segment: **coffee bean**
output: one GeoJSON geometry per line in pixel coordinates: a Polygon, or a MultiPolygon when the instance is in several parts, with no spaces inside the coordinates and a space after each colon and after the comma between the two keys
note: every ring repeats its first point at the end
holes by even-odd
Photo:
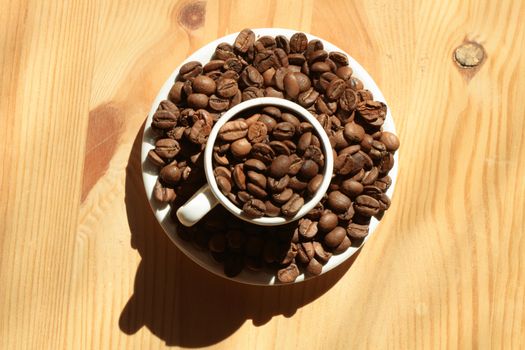
{"type": "Polygon", "coordinates": [[[268,186],[269,190],[273,193],[279,193],[283,191],[289,184],[290,180],[290,176],[286,175],[280,178],[281,179],[268,178],[268,186]]]}
{"type": "Polygon", "coordinates": [[[229,165],[229,161],[227,157],[224,155],[220,155],[219,153],[215,152],[214,152],[212,157],[215,163],[220,166],[225,166],[229,165]]]}
{"type": "Polygon", "coordinates": [[[276,217],[280,215],[280,207],[279,207],[274,204],[269,200],[265,201],[266,210],[265,211],[265,215],[269,217],[276,217]]]}
{"type": "Polygon", "coordinates": [[[341,185],[341,191],[347,195],[351,197],[355,197],[363,192],[363,186],[360,182],[349,179],[344,181],[341,185]]]}
{"type": "Polygon", "coordinates": [[[338,246],[343,240],[346,236],[346,229],[340,226],[339,225],[325,235],[324,239],[324,243],[330,248],[334,248],[338,246]]]}
{"type": "Polygon", "coordinates": [[[242,209],[244,213],[248,216],[252,218],[256,218],[261,217],[263,216],[266,210],[266,208],[265,203],[258,199],[250,199],[244,204],[242,209]]]}
{"type": "Polygon", "coordinates": [[[385,146],[386,148],[389,152],[395,152],[399,147],[399,140],[396,135],[393,134],[389,132],[383,131],[380,140],[385,146]]]}
{"type": "Polygon", "coordinates": [[[247,191],[255,197],[261,199],[265,199],[268,195],[268,194],[265,190],[265,189],[253,183],[249,182],[247,184],[247,191]]]}
{"type": "Polygon", "coordinates": [[[290,39],[290,52],[295,53],[301,53],[305,51],[307,47],[308,43],[308,40],[305,34],[303,33],[298,32],[298,33],[293,34],[290,39]]]}
{"type": "Polygon", "coordinates": [[[285,189],[282,192],[273,194],[272,197],[272,198],[275,202],[279,204],[283,204],[290,200],[293,195],[293,190],[289,188],[285,189]]]}
{"type": "Polygon", "coordinates": [[[334,170],[336,174],[343,175],[347,175],[353,171],[354,167],[354,162],[351,154],[346,153],[340,155],[335,158],[334,163],[334,170]]]}
{"type": "Polygon", "coordinates": [[[252,146],[249,141],[245,138],[242,138],[235,141],[231,144],[231,148],[230,148],[233,155],[237,158],[241,159],[249,155],[251,151],[252,147],[252,146]]]}
{"type": "Polygon", "coordinates": [[[264,189],[265,187],[266,189],[267,180],[265,176],[257,172],[251,170],[247,172],[247,177],[249,181],[258,186],[264,189]]]}
{"type": "Polygon", "coordinates": [[[298,95],[297,101],[300,105],[306,108],[310,107],[315,103],[319,96],[319,93],[312,87],[298,95]]]}
{"type": "Polygon", "coordinates": [[[201,93],[209,96],[213,94],[214,93],[216,88],[216,84],[214,80],[209,77],[202,75],[196,77],[193,81],[192,86],[193,90],[197,93],[201,93]]]}
{"type": "Polygon", "coordinates": [[[164,139],[159,139],[155,144],[155,151],[161,158],[165,159],[169,159],[174,157],[180,152],[181,148],[178,142],[175,140],[168,138],[164,139]]]}
{"type": "Polygon", "coordinates": [[[359,214],[368,216],[372,216],[378,213],[380,206],[379,202],[374,198],[367,195],[361,195],[356,198],[355,205],[355,209],[359,214]]]}
{"type": "Polygon", "coordinates": [[[279,270],[278,269],[277,276],[279,281],[283,283],[290,283],[295,281],[296,279],[300,274],[299,269],[298,271],[297,265],[292,263],[288,266],[279,270]]]}
{"type": "Polygon", "coordinates": [[[240,76],[240,79],[244,87],[248,87],[252,86],[261,87],[263,86],[264,79],[263,77],[256,68],[250,65],[249,64],[242,72],[240,76]]]}
{"type": "Polygon", "coordinates": [[[357,93],[353,90],[349,88],[346,88],[343,93],[339,99],[339,105],[343,111],[353,111],[357,106],[358,101],[358,97],[357,93]]]}
{"type": "Polygon", "coordinates": [[[345,90],[346,86],[346,83],[341,79],[337,78],[332,80],[329,84],[326,89],[326,97],[331,100],[335,100],[339,99],[345,90]]]}
{"type": "Polygon", "coordinates": [[[215,111],[220,112],[225,110],[229,107],[230,103],[229,99],[219,97],[215,95],[211,95],[208,101],[208,105],[215,111]]]}
{"type": "Polygon", "coordinates": [[[237,196],[238,200],[242,203],[244,203],[253,198],[253,196],[247,192],[245,191],[239,191],[237,194],[237,196]]]}
{"type": "Polygon", "coordinates": [[[311,239],[312,238],[317,234],[318,230],[318,222],[303,218],[299,222],[298,231],[301,236],[307,239],[311,239]]]}
{"type": "Polygon", "coordinates": [[[259,121],[266,125],[268,134],[270,132],[271,132],[277,123],[275,119],[270,116],[266,114],[261,114],[261,115],[258,120],[259,121]]]}
{"type": "Polygon", "coordinates": [[[178,115],[177,115],[170,111],[163,110],[159,110],[153,115],[152,126],[155,128],[163,130],[168,130],[176,126],[177,124],[178,119],[178,115]]]}
{"type": "Polygon", "coordinates": [[[288,185],[290,188],[297,192],[301,192],[305,189],[307,188],[308,182],[304,181],[300,179],[296,176],[292,176],[294,177],[291,177],[288,185]]]}
{"type": "Polygon", "coordinates": [[[319,189],[323,181],[323,175],[319,174],[317,174],[309,181],[307,186],[308,192],[309,193],[312,195],[314,195],[319,189]]]}
{"type": "Polygon", "coordinates": [[[291,163],[288,170],[288,175],[293,176],[297,175],[301,169],[304,162],[304,161],[295,154],[291,154],[290,159],[291,163]]]}
{"type": "Polygon", "coordinates": [[[238,89],[237,83],[234,79],[228,78],[222,78],[217,81],[216,87],[216,91],[217,95],[224,98],[228,98],[232,97],[237,93],[238,89]]]}
{"type": "Polygon", "coordinates": [[[150,162],[155,165],[159,167],[163,166],[166,164],[165,162],[154,150],[150,150],[148,153],[147,157],[150,162]]]}
{"type": "Polygon", "coordinates": [[[283,49],[286,53],[289,53],[290,49],[289,43],[288,39],[284,36],[283,35],[279,35],[275,37],[276,47],[283,49]]]}
{"type": "Polygon", "coordinates": [[[166,183],[171,184],[176,184],[180,181],[182,174],[181,170],[179,169],[175,163],[172,163],[162,168],[159,175],[162,180],[166,183]]]}
{"type": "Polygon", "coordinates": [[[248,29],[243,29],[238,35],[235,40],[234,44],[234,48],[238,51],[242,53],[246,53],[247,52],[253,47],[255,40],[255,34],[252,30],[248,29]]]}
{"type": "Polygon", "coordinates": [[[274,151],[276,155],[284,155],[289,156],[291,153],[291,151],[285,143],[280,141],[271,141],[269,144],[270,146],[274,151]]]}
{"type": "Polygon", "coordinates": [[[304,198],[300,197],[298,194],[294,194],[290,200],[282,206],[281,210],[282,214],[286,217],[291,217],[296,215],[302,207],[304,204],[304,198]]]}
{"type": "Polygon", "coordinates": [[[188,136],[188,139],[192,142],[196,144],[201,144],[199,145],[205,144],[211,131],[211,125],[207,124],[206,121],[201,119],[194,123],[194,124],[190,130],[190,132],[188,136]]]}
{"type": "Polygon", "coordinates": [[[256,143],[263,142],[266,138],[268,131],[267,127],[264,123],[260,121],[257,121],[252,124],[249,127],[247,137],[248,135],[248,140],[253,143],[256,143]]]}
{"type": "Polygon", "coordinates": [[[333,211],[339,213],[346,211],[351,204],[352,204],[350,198],[349,198],[344,194],[339,191],[334,191],[329,193],[328,198],[328,204],[333,211]]]}
{"type": "Polygon", "coordinates": [[[361,182],[364,185],[370,185],[374,183],[378,177],[379,173],[379,171],[377,167],[372,167],[372,169],[366,172],[361,182]]]}
{"type": "Polygon", "coordinates": [[[347,237],[349,236],[345,236],[342,241],[333,251],[334,254],[340,254],[346,251],[352,244],[351,240],[347,237]]]}
{"type": "Polygon", "coordinates": [[[272,148],[268,145],[264,143],[255,143],[252,148],[252,149],[251,153],[254,158],[259,160],[265,163],[268,163],[272,161],[274,156],[275,156],[275,153],[272,148]]]}
{"type": "Polygon", "coordinates": [[[317,163],[310,159],[307,159],[303,164],[300,170],[300,175],[306,179],[310,179],[317,175],[319,172],[319,167],[317,163]]]}
{"type": "Polygon", "coordinates": [[[280,178],[288,173],[288,169],[291,163],[289,157],[284,155],[278,155],[272,162],[269,171],[270,176],[271,176],[275,178],[280,178]]]}
{"type": "MultiPolygon", "coordinates": [[[[246,190],[246,177],[243,170],[244,166],[243,164],[236,164],[233,170],[233,179],[237,187],[241,190],[246,190]]],[[[216,170],[220,168],[219,166],[216,170]]],[[[223,167],[223,169],[227,169],[225,168],[223,167]]]]}
{"type": "Polygon", "coordinates": [[[315,258],[314,258],[309,261],[307,266],[306,269],[309,274],[314,276],[319,275],[322,273],[322,264],[318,262],[315,258]]]}
{"type": "Polygon", "coordinates": [[[230,180],[225,177],[221,176],[218,176],[216,179],[217,184],[222,193],[226,195],[231,192],[231,184],[230,180]]]}
{"type": "Polygon", "coordinates": [[[266,171],[266,166],[264,163],[257,159],[255,159],[251,158],[253,159],[249,159],[244,163],[244,167],[248,170],[253,170],[258,172],[262,172],[266,171]]]}
{"type": "Polygon", "coordinates": [[[201,73],[202,73],[202,66],[200,62],[195,61],[191,61],[186,63],[182,65],[179,71],[179,78],[183,81],[187,80],[191,78],[195,77],[201,73]]]}
{"type": "Polygon", "coordinates": [[[315,257],[320,263],[325,264],[329,260],[332,255],[331,253],[325,251],[321,243],[314,241],[313,244],[314,251],[315,253],[315,257]]]}
{"type": "Polygon", "coordinates": [[[297,98],[300,92],[300,86],[296,76],[295,73],[290,72],[285,75],[283,79],[284,89],[288,98],[293,100],[297,98]]]}
{"type": "Polygon", "coordinates": [[[329,212],[327,212],[322,214],[319,220],[319,229],[320,229],[324,232],[328,232],[334,229],[338,224],[338,218],[336,214],[329,212]]]}
{"type": "Polygon", "coordinates": [[[247,135],[248,131],[248,125],[244,121],[238,120],[233,120],[235,121],[230,121],[224,124],[219,131],[218,135],[221,140],[228,141],[232,141],[243,138],[247,135]]]}
{"type": "Polygon", "coordinates": [[[161,184],[159,180],[158,179],[154,187],[153,194],[154,198],[158,201],[162,203],[168,203],[174,201],[176,198],[176,193],[173,188],[165,187],[165,186],[161,184]]]}
{"type": "Polygon", "coordinates": [[[366,237],[366,235],[368,235],[369,226],[367,225],[363,225],[355,223],[349,223],[348,227],[347,228],[347,233],[350,237],[358,239],[366,237]]]}
{"type": "Polygon", "coordinates": [[[311,145],[309,146],[308,146],[304,153],[303,157],[306,159],[311,159],[317,163],[320,167],[324,167],[324,157],[323,153],[319,147],[317,146],[311,145]]]}

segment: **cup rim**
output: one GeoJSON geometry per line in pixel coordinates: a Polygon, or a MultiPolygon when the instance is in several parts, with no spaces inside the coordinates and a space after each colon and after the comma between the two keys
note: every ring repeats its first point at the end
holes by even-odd
{"type": "Polygon", "coordinates": [[[334,159],[331,145],[327,133],[316,118],[308,111],[297,103],[285,99],[273,97],[262,97],[252,99],[242,102],[223,113],[212,129],[208,138],[204,153],[204,168],[207,181],[214,195],[218,200],[219,204],[223,205],[227,210],[237,217],[247,222],[263,226],[274,226],[287,224],[297,220],[304,216],[318,204],[328,189],[332,178],[334,163],[334,159]],[[244,214],[241,209],[233,203],[220,191],[213,173],[213,166],[212,162],[213,148],[217,138],[219,130],[223,125],[243,111],[262,106],[269,106],[271,105],[287,109],[299,115],[311,123],[320,139],[321,147],[325,157],[325,164],[323,174],[323,180],[319,188],[313,197],[304,204],[295,216],[288,218],[282,216],[274,217],[269,217],[251,218],[244,214]]]}

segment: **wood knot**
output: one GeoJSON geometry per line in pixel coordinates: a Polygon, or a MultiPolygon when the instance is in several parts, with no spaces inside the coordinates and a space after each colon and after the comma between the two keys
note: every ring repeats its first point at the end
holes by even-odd
{"type": "Polygon", "coordinates": [[[206,9],[206,1],[195,1],[184,5],[180,10],[177,19],[180,25],[184,27],[189,30],[195,30],[199,28],[203,25],[205,21],[206,9]]]}
{"type": "Polygon", "coordinates": [[[457,65],[461,68],[474,68],[480,65],[483,61],[485,57],[485,52],[483,47],[479,44],[475,42],[466,42],[456,48],[454,52],[453,58],[457,65]]]}

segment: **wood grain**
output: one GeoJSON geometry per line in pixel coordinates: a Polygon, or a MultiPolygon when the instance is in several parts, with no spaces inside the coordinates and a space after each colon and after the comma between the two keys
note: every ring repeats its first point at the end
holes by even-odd
{"type": "Polygon", "coordinates": [[[214,347],[220,349],[304,348],[308,349],[467,348],[519,349],[525,347],[525,107],[522,100],[525,95],[525,34],[523,1],[397,1],[140,1],[136,0],[47,2],[30,0],[0,1],[0,286],[0,348],[83,349],[181,347],[214,347]],[[351,54],[373,75],[389,102],[401,140],[399,179],[391,206],[378,231],[355,259],[319,278],[299,285],[271,288],[258,288],[234,284],[207,273],[179,252],[160,229],[149,208],[142,185],[139,160],[141,128],[153,98],[169,73],[190,53],[211,40],[246,27],[272,27],[301,29],[325,38],[351,54]],[[465,71],[452,61],[453,50],[468,39],[483,45],[487,58],[478,70],[465,71]]]}

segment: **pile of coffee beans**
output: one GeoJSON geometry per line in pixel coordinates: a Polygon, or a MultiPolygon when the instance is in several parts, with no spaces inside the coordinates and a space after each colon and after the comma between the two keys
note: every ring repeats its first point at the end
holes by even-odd
{"type": "Polygon", "coordinates": [[[316,193],[323,180],[324,155],[320,147],[320,140],[316,134],[312,124],[287,110],[272,106],[267,106],[260,109],[247,111],[244,117],[239,117],[225,123],[219,131],[213,154],[214,173],[218,187],[246,215],[253,218],[264,216],[273,217],[279,216],[292,217],[297,214],[307,200],[316,193]]]}
{"type": "MultiPolygon", "coordinates": [[[[219,43],[209,63],[189,62],[182,66],[167,99],[161,102],[153,118],[152,126],[159,136],[154,149],[147,155],[151,162],[159,167],[159,177],[154,190],[155,200],[172,205],[172,218],[177,221],[175,212],[205,181],[202,156],[209,133],[222,112],[243,101],[264,96],[286,98],[299,104],[311,112],[321,124],[331,140],[335,159],[334,173],[329,190],[320,203],[301,220],[276,228],[268,228],[246,223],[219,206],[193,227],[189,228],[179,225],[178,234],[200,248],[208,250],[216,260],[222,262],[226,276],[236,276],[244,267],[254,270],[269,269],[275,272],[280,282],[294,282],[301,270],[310,275],[318,275],[332,254],[339,254],[352,246],[359,246],[369,230],[371,217],[381,218],[391,204],[386,192],[392,182],[388,174],[394,164],[394,154],[400,145],[396,135],[382,130],[387,110],[385,103],[374,100],[371,92],[355,77],[344,53],[325,51],[321,40],[308,40],[304,33],[296,33],[289,38],[280,35],[275,37],[265,36],[258,37],[248,28],[239,33],[234,43],[219,43]]],[[[253,184],[261,180],[252,175],[253,184]]],[[[218,152],[216,160],[223,161],[218,152]]]]}

